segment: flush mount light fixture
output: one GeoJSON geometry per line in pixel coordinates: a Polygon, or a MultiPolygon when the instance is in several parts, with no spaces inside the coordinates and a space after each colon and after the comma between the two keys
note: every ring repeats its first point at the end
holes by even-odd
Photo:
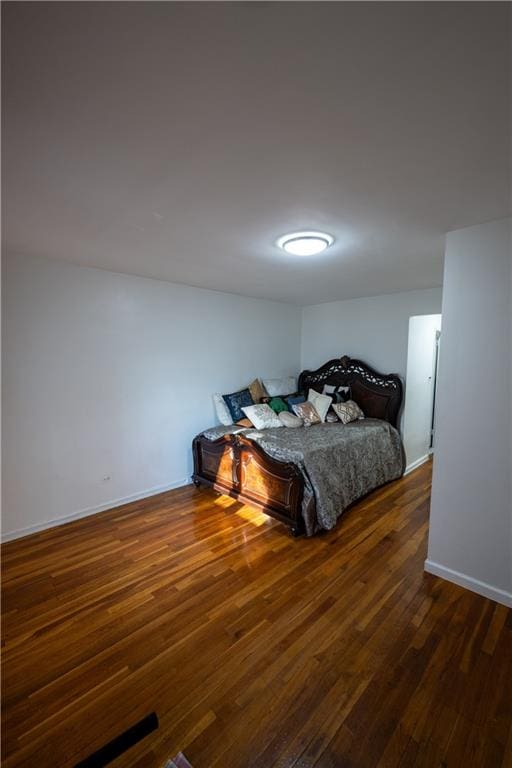
{"type": "Polygon", "coordinates": [[[325,250],[333,244],[334,238],[330,235],[326,233],[317,231],[304,231],[291,233],[284,235],[277,240],[277,246],[291,254],[301,256],[307,256],[319,254],[325,250]]]}

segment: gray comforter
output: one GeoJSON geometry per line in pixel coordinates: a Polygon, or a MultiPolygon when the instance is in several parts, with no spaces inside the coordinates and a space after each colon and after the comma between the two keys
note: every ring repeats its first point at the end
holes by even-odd
{"type": "Polygon", "coordinates": [[[306,428],[280,428],[261,430],[234,427],[217,427],[202,433],[209,439],[214,440],[227,433],[240,433],[259,444],[266,453],[275,459],[296,464],[302,472],[305,482],[303,513],[307,533],[311,535],[320,528],[329,530],[335,526],[338,518],[349,505],[380,485],[400,477],[404,470],[404,454],[400,434],[388,422],[372,419],[365,419],[344,425],[340,422],[314,425],[306,428]],[[313,495],[315,505],[309,503],[313,495]]]}

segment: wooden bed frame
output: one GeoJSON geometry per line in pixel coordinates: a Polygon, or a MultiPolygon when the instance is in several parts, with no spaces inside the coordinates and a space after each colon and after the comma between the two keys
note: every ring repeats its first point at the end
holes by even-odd
{"type": "MultiPolygon", "coordinates": [[[[199,435],[193,441],[194,474],[192,478],[195,485],[211,487],[220,493],[260,508],[267,514],[287,524],[295,537],[304,533],[302,506],[304,483],[300,470],[292,463],[280,462],[270,457],[255,443],[240,434],[229,434],[213,441],[199,435]]],[[[402,404],[403,388],[400,377],[396,374],[380,374],[362,361],[345,357],[331,360],[315,371],[304,370],[299,376],[298,391],[306,393],[310,388],[321,392],[325,384],[351,387],[352,398],[359,404],[367,417],[384,419],[396,428],[402,404]]]]}

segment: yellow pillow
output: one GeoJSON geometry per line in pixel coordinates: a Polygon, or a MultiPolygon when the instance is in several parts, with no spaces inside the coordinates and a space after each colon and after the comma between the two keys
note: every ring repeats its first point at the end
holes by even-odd
{"type": "Polygon", "coordinates": [[[259,404],[264,397],[268,397],[268,394],[260,379],[256,378],[248,387],[253,400],[255,404],[259,404]]]}

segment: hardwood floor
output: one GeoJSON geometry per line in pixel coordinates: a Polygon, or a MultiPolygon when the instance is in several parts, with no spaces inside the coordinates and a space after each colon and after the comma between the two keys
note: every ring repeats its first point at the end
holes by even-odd
{"type": "Polygon", "coordinates": [[[152,768],[182,749],[196,768],[293,768],[408,767],[491,768],[512,765],[512,615],[506,608],[424,573],[431,468],[426,466],[375,493],[349,511],[334,532],[311,539],[291,539],[284,526],[229,499],[190,486],[15,541],[3,546],[3,765],[59,768],[75,764],[153,710],[159,715],[160,728],[113,763],[113,767],[152,768]]]}

